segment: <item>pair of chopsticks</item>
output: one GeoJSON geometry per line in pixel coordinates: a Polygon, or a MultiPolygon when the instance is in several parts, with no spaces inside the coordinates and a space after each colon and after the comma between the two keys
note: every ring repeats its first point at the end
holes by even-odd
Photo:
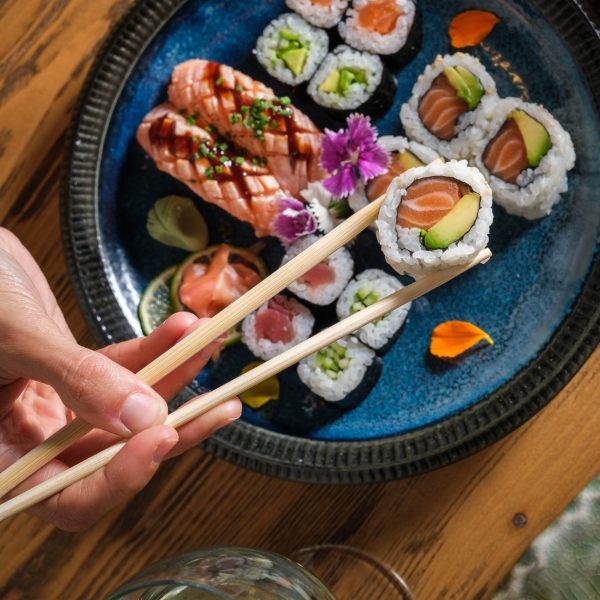
{"type": "MultiPolygon", "coordinates": [[[[349,242],[375,220],[385,197],[383,195],[344,221],[333,230],[273,273],[201,327],[180,341],[136,374],[149,385],[155,384],[206,346],[233,327],[248,315],[339,248],[349,242]]],[[[355,331],[372,321],[444,284],[476,265],[489,259],[492,253],[487,249],[480,252],[471,262],[430,274],[336,324],[218,388],[190,401],[169,415],[165,424],[177,428],[203,414],[225,401],[255,386],[322,348],[355,331]]],[[[94,426],[77,417],[0,474],[0,498],[89,432],[94,426]]],[[[126,442],[120,442],[108,448],[0,505],[0,521],[16,514],[46,499],[104,466],[121,450],[126,442]]]]}

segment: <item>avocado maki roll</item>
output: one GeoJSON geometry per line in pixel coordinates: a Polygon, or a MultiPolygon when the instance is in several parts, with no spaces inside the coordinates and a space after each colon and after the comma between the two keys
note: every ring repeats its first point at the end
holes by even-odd
{"type": "Polygon", "coordinates": [[[315,103],[343,117],[352,111],[359,109],[364,113],[373,116],[383,113],[390,107],[397,85],[396,80],[378,56],[342,45],[337,47],[326,57],[308,85],[308,93],[315,103]]]}
{"type": "Polygon", "coordinates": [[[329,45],[329,38],[325,31],[311,25],[294,13],[285,13],[269,23],[258,40],[255,52],[258,60],[271,76],[288,85],[296,85],[309,80],[327,54],[329,45]]]}
{"type": "Polygon", "coordinates": [[[316,2],[312,0],[286,0],[286,3],[289,8],[299,14],[305,20],[313,25],[327,29],[333,27],[339,23],[349,4],[349,0],[320,0],[316,2]]]}
{"type": "Polygon", "coordinates": [[[353,337],[345,337],[300,361],[296,371],[300,379],[313,393],[330,402],[338,402],[344,400],[352,391],[358,387],[375,358],[375,353],[353,337]]]}
{"type": "MultiPolygon", "coordinates": [[[[337,317],[342,320],[393,293],[403,288],[402,284],[397,278],[379,269],[367,269],[355,277],[343,291],[336,305],[337,317]]],[[[363,327],[357,333],[359,340],[373,349],[379,350],[385,347],[400,329],[405,321],[411,306],[410,302],[363,327]]]]}
{"type": "Polygon", "coordinates": [[[464,53],[456,53],[452,55],[438,56],[432,64],[427,66],[423,74],[419,76],[413,88],[411,98],[401,107],[400,116],[403,127],[409,137],[436,150],[442,156],[449,159],[469,159],[474,146],[481,138],[483,133],[479,124],[484,122],[498,100],[495,82],[476,58],[464,53]]]}
{"type": "Polygon", "coordinates": [[[490,182],[494,196],[494,201],[505,208],[510,213],[533,219],[544,217],[549,213],[568,187],[567,173],[575,164],[575,151],[570,135],[550,113],[540,105],[524,102],[517,98],[507,98],[499,101],[487,122],[481,125],[486,133],[474,149],[474,162],[490,182]]]}
{"type": "Polygon", "coordinates": [[[386,260],[397,272],[415,277],[450,266],[467,263],[480,251],[487,247],[489,230],[493,220],[491,188],[479,170],[468,165],[466,161],[436,161],[427,166],[410,169],[393,180],[388,190],[376,221],[377,237],[386,260]]]}

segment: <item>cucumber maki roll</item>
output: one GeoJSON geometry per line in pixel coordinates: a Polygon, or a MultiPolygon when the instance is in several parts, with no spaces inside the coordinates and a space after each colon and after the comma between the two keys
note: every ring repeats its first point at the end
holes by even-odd
{"type": "Polygon", "coordinates": [[[489,230],[493,220],[491,188],[479,170],[468,166],[466,161],[450,161],[446,163],[436,161],[427,166],[410,169],[393,180],[388,190],[376,221],[377,236],[386,260],[397,272],[415,277],[450,266],[467,263],[480,251],[487,247],[489,230]]]}
{"type": "MultiPolygon", "coordinates": [[[[343,291],[336,305],[337,317],[342,320],[393,293],[403,288],[402,283],[395,277],[379,269],[367,269],[355,277],[343,291]]],[[[376,350],[384,348],[400,329],[405,321],[411,306],[409,302],[381,318],[362,327],[357,333],[359,340],[376,350]]]]}
{"type": "Polygon", "coordinates": [[[305,20],[313,25],[327,29],[333,27],[339,23],[349,4],[349,0],[321,0],[317,3],[312,0],[286,0],[286,3],[289,8],[299,14],[305,20]]]}
{"type": "MultiPolygon", "coordinates": [[[[315,305],[328,305],[335,301],[353,276],[354,262],[347,248],[343,247],[333,253],[306,273],[300,278],[288,286],[289,290],[297,296],[315,305]]],[[[301,238],[289,247],[282,261],[283,265],[314,243],[319,237],[315,235],[309,235],[301,238]]]]}
{"type": "Polygon", "coordinates": [[[549,213],[568,187],[567,173],[575,164],[575,151],[569,134],[551,114],[540,105],[524,102],[517,98],[506,98],[499,101],[489,119],[482,127],[486,133],[474,150],[474,162],[486,177],[492,188],[495,202],[502,206],[510,213],[533,219],[541,218],[549,213]]]}
{"type": "Polygon", "coordinates": [[[272,21],[265,29],[257,42],[255,53],[259,62],[271,76],[286,84],[296,85],[309,80],[328,53],[329,39],[327,33],[323,30],[311,25],[294,13],[285,13],[272,21]]]}
{"type": "Polygon", "coordinates": [[[378,56],[367,52],[363,52],[341,45],[326,57],[308,85],[308,93],[315,103],[343,117],[349,113],[358,109],[362,112],[373,116],[385,112],[393,100],[397,84],[392,74],[387,70],[378,56]]]}
{"type": "Polygon", "coordinates": [[[442,156],[449,159],[469,159],[473,148],[481,138],[483,133],[479,124],[483,122],[498,100],[495,82],[476,58],[464,53],[456,53],[452,55],[438,56],[432,64],[427,66],[423,74],[419,76],[413,88],[411,99],[401,107],[400,118],[408,137],[432,148],[442,156]]]}
{"type": "Polygon", "coordinates": [[[302,360],[297,367],[297,372],[300,379],[313,393],[330,402],[337,402],[341,401],[354,390],[358,387],[375,358],[375,353],[352,337],[345,337],[302,360]]]}

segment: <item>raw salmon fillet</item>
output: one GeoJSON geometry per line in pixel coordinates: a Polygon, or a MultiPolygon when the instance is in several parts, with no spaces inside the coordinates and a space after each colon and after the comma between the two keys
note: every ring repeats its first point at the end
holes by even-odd
{"type": "Polygon", "coordinates": [[[483,155],[483,162],[487,169],[494,175],[499,178],[511,183],[516,183],[519,174],[528,167],[528,162],[525,142],[516,122],[509,118],[501,128],[498,133],[488,145],[483,155]]]}

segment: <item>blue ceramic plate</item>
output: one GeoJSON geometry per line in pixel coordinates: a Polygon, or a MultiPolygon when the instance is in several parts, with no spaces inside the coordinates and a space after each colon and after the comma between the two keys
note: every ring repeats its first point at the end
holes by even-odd
{"type": "MultiPolygon", "coordinates": [[[[369,380],[358,406],[346,411],[314,398],[300,382],[293,369],[281,375],[283,396],[257,412],[244,406],[242,422],[215,436],[208,447],[233,460],[257,469],[294,478],[324,481],[351,481],[398,477],[444,464],[489,444],[536,412],[562,387],[588,355],[598,339],[598,269],[596,265],[600,219],[600,123],[597,110],[599,71],[592,58],[600,46],[596,33],[576,4],[491,0],[480,7],[494,11],[502,20],[483,44],[468,50],[482,61],[497,81],[499,94],[544,104],[572,135],[578,158],[569,180],[569,190],[549,217],[534,222],[513,216],[495,205],[490,244],[494,260],[415,302],[401,336],[382,358],[381,374],[369,380]],[[494,346],[478,349],[451,363],[436,359],[427,354],[431,331],[438,324],[449,319],[466,320],[483,327],[495,341],[494,346]]],[[[148,236],[145,227],[147,211],[159,197],[170,194],[193,196],[185,186],[157,170],[135,141],[135,131],[147,111],[166,98],[166,88],[174,65],[195,56],[230,64],[288,96],[321,127],[339,127],[310,102],[273,81],[254,60],[251,49],[267,22],[285,10],[284,1],[243,2],[176,0],[164,2],[139,1],[110,39],[89,79],[74,128],[71,161],[65,196],[65,235],[75,282],[90,323],[105,343],[141,334],[136,312],[143,287],[163,269],[182,260],[186,253],[160,245],[148,236]]],[[[398,88],[392,108],[375,122],[381,134],[403,134],[398,114],[417,77],[437,54],[451,52],[446,28],[454,15],[474,5],[471,1],[419,0],[423,41],[414,59],[397,74],[398,88]]],[[[243,247],[255,241],[251,229],[199,199],[197,204],[210,225],[211,243],[226,241],[243,247]]],[[[196,390],[215,387],[238,374],[254,357],[241,345],[225,351],[221,359],[204,371],[192,387],[196,390]]],[[[371,232],[365,232],[353,246],[357,272],[368,266],[385,266],[371,232]]],[[[283,250],[272,238],[262,255],[271,269],[277,268],[283,250]]],[[[332,309],[317,313],[321,326],[333,321],[332,309]]]]}

